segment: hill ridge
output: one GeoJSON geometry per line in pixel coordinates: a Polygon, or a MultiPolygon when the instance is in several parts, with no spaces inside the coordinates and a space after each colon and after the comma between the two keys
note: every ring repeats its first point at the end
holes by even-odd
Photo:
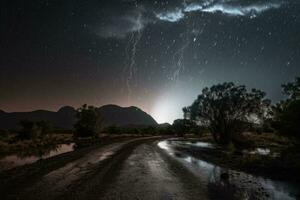
{"type": "MultiPolygon", "coordinates": [[[[0,110],[0,129],[10,129],[15,130],[19,128],[19,122],[25,119],[33,121],[42,121],[40,120],[48,121],[53,124],[54,127],[61,129],[72,129],[76,121],[76,111],[74,107],[68,106],[64,106],[56,111],[51,111],[40,109],[27,112],[7,112],[0,110]]],[[[141,109],[135,106],[123,107],[113,104],[108,104],[97,108],[99,112],[103,115],[104,121],[104,127],[112,125],[120,126],[133,125],[157,125],[157,122],[147,113],[141,109]]]]}

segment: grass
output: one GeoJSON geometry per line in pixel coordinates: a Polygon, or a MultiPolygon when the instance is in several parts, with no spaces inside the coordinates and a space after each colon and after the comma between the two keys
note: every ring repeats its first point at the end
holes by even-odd
{"type": "Polygon", "coordinates": [[[70,143],[74,140],[72,134],[64,134],[56,133],[50,134],[41,138],[36,138],[29,140],[20,140],[16,139],[16,134],[11,133],[5,137],[0,137],[0,157],[2,157],[10,154],[26,152],[30,151],[30,150],[46,148],[48,147],[58,145],[56,144],[70,143]]]}
{"type": "MultiPolygon", "coordinates": [[[[286,180],[300,182],[300,177],[297,176],[300,166],[300,150],[295,141],[272,133],[264,133],[260,134],[254,133],[243,133],[243,139],[247,145],[244,147],[250,150],[260,147],[261,148],[269,148],[273,152],[279,153],[278,158],[270,155],[264,155],[244,153],[241,150],[231,149],[218,148],[210,150],[186,150],[195,156],[207,161],[224,167],[228,167],[239,170],[248,172],[259,175],[273,178],[281,180],[286,180]]],[[[212,138],[209,133],[201,137],[191,137],[191,140],[195,140],[207,142],[213,142],[212,138]]]]}
{"type": "Polygon", "coordinates": [[[99,138],[96,139],[92,138],[74,138],[72,132],[64,133],[66,132],[56,132],[47,135],[41,138],[36,138],[28,140],[17,140],[16,134],[12,133],[4,135],[0,133],[0,158],[12,154],[21,154],[22,152],[26,152],[30,153],[47,151],[47,149],[51,149],[59,144],[63,144],[76,143],[76,148],[80,148],[89,146],[93,145],[97,145],[109,142],[121,141],[132,138],[136,138],[144,136],[151,136],[144,134],[145,135],[137,134],[114,134],[112,135],[103,133],[99,134],[99,138]]]}
{"type": "MultiPolygon", "coordinates": [[[[218,148],[214,150],[198,151],[192,151],[191,153],[202,159],[216,164],[257,174],[269,176],[273,178],[284,179],[288,179],[300,181],[300,177],[295,176],[300,168],[300,152],[295,142],[287,138],[271,133],[264,133],[260,134],[247,132],[243,134],[242,139],[245,144],[245,148],[252,149],[259,148],[269,148],[272,152],[276,152],[280,153],[280,157],[274,157],[266,155],[246,154],[238,150],[234,149],[234,147],[226,149],[222,148],[218,148]]],[[[41,149],[59,144],[75,142],[79,148],[96,144],[103,144],[107,142],[120,141],[132,138],[141,137],[141,134],[119,134],[113,135],[102,133],[99,135],[99,139],[95,140],[91,138],[75,140],[71,133],[63,133],[57,132],[43,138],[38,138],[30,140],[19,141],[15,139],[15,134],[0,135],[0,157],[5,155],[28,151],[30,149],[41,149]]],[[[200,136],[198,135],[186,135],[186,140],[207,142],[214,143],[213,139],[209,133],[205,133],[200,136]]]]}
{"type": "Polygon", "coordinates": [[[293,140],[290,139],[279,135],[274,133],[264,133],[260,134],[254,133],[244,133],[245,139],[252,142],[250,143],[253,143],[254,147],[258,147],[275,148],[284,149],[291,146],[295,145],[293,140]]]}

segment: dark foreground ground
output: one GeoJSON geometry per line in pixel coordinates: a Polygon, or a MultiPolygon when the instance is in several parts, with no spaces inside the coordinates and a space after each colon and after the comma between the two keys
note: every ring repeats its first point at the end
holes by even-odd
{"type": "Polygon", "coordinates": [[[100,147],[92,147],[64,154],[29,165],[12,169],[12,170],[0,173],[0,187],[1,199],[31,199],[29,200],[40,199],[46,200],[55,199],[127,199],[162,199],[166,200],[171,199],[208,199],[209,194],[201,180],[188,171],[185,167],[175,160],[174,160],[156,145],[159,138],[145,138],[143,139],[136,139],[125,142],[116,143],[100,147]]]}

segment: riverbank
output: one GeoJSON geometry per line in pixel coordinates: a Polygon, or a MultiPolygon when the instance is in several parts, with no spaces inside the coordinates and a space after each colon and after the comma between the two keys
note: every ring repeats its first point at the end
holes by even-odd
{"type": "MultiPolygon", "coordinates": [[[[297,190],[293,185],[260,178],[230,169],[228,166],[223,168],[195,158],[192,154],[183,149],[176,152],[178,146],[172,143],[175,139],[165,139],[161,137],[141,137],[136,139],[131,139],[121,142],[111,142],[106,145],[96,145],[79,149],[30,164],[0,172],[0,189],[3,199],[56,199],[137,199],[225,199],[236,200],[245,199],[239,197],[250,197],[247,199],[288,199],[295,200],[294,195],[297,190]]],[[[213,149],[214,145],[208,145],[204,142],[198,143],[194,141],[189,143],[192,151],[196,147],[204,147],[208,149],[213,149]]],[[[176,140],[184,143],[188,140],[176,140]]]]}
{"type": "Polygon", "coordinates": [[[7,143],[2,142],[0,158],[0,171],[7,170],[20,166],[25,165],[31,164],[36,162],[42,160],[55,156],[84,148],[100,147],[106,145],[113,143],[125,141],[138,138],[143,138],[139,135],[131,135],[127,134],[121,135],[112,135],[102,134],[97,138],[75,138],[70,134],[52,134],[42,138],[36,138],[31,140],[17,141],[11,143],[7,142],[7,143]]]}
{"type": "MultiPolygon", "coordinates": [[[[144,181],[149,179],[145,179],[145,171],[143,166],[133,173],[129,168],[123,168],[123,164],[138,146],[145,143],[151,143],[162,137],[140,137],[142,138],[128,140],[123,142],[115,142],[101,147],[97,146],[83,148],[76,151],[67,153],[37,162],[33,164],[20,167],[4,172],[0,172],[0,191],[3,199],[48,199],[46,200],[55,199],[114,199],[111,194],[118,195],[128,195],[134,198],[138,195],[135,191],[139,191],[144,199],[153,199],[152,194],[159,190],[160,193],[165,194],[155,183],[148,181],[146,186],[135,180],[144,181]],[[126,176],[122,183],[131,189],[131,191],[127,190],[122,186],[115,191],[111,186],[118,186],[115,182],[119,176],[122,169],[126,170],[125,172],[126,176]],[[135,181],[136,185],[130,182],[124,182],[125,181],[135,181]],[[147,195],[144,191],[148,191],[147,195]]],[[[155,164],[156,160],[148,157],[149,151],[142,152],[138,149],[136,152],[143,158],[148,159],[147,161],[138,161],[146,165],[151,164],[148,160],[155,164]]],[[[161,176],[157,175],[158,181],[165,187],[170,187],[162,182],[161,176]]],[[[165,167],[163,162],[161,162],[162,166],[161,168],[165,167]]],[[[127,162],[132,165],[131,159],[127,162]]],[[[141,166],[138,163],[137,167],[141,166]]],[[[153,175],[149,174],[150,178],[153,175]]]]}
{"type": "Polygon", "coordinates": [[[279,138],[276,136],[269,134],[259,135],[255,134],[246,136],[249,145],[244,149],[230,149],[232,148],[225,149],[214,145],[212,138],[208,135],[201,137],[186,138],[183,140],[195,143],[198,141],[212,144],[215,148],[199,148],[191,146],[177,146],[178,150],[187,152],[192,155],[203,160],[216,164],[223,167],[244,171],[253,174],[278,180],[291,181],[300,183],[300,177],[296,175],[299,173],[300,165],[300,153],[299,148],[291,143],[285,138],[279,138]]]}
{"type": "Polygon", "coordinates": [[[220,165],[196,156],[190,151],[183,150],[186,148],[196,150],[200,148],[203,149],[212,149],[217,148],[210,143],[195,141],[191,142],[186,139],[177,138],[173,139],[163,140],[157,144],[163,151],[167,152],[170,157],[180,162],[196,176],[203,181],[211,195],[211,199],[226,199],[230,200],[253,199],[265,200],[269,199],[276,200],[294,200],[298,199],[299,193],[299,184],[293,182],[289,180],[283,181],[279,181],[275,179],[263,177],[256,174],[250,173],[240,170],[231,168],[230,166],[220,165]]]}
{"type": "Polygon", "coordinates": [[[40,138],[35,138],[27,140],[18,140],[14,134],[6,137],[0,138],[0,158],[13,154],[17,154],[21,156],[37,156],[45,154],[49,151],[53,150],[57,145],[74,143],[76,148],[80,148],[95,145],[108,144],[106,143],[121,141],[132,138],[151,136],[152,135],[144,135],[142,136],[138,134],[112,134],[114,135],[106,134],[99,134],[99,138],[74,138],[72,133],[53,133],[40,138]]]}

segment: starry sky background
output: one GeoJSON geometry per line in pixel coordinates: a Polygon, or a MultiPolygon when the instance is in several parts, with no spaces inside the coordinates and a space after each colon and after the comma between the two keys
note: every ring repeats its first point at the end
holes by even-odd
{"type": "Polygon", "coordinates": [[[226,81],[231,81],[264,90],[275,103],[282,98],[280,85],[300,75],[300,3],[296,0],[161,0],[154,1],[144,0],[47,0],[14,0],[1,2],[0,61],[0,109],[8,112],[41,109],[56,110],[65,105],[77,107],[85,103],[100,106],[106,104],[117,104],[123,106],[137,106],[149,113],[159,122],[171,121],[182,116],[181,108],[191,104],[203,87],[226,81]]]}

